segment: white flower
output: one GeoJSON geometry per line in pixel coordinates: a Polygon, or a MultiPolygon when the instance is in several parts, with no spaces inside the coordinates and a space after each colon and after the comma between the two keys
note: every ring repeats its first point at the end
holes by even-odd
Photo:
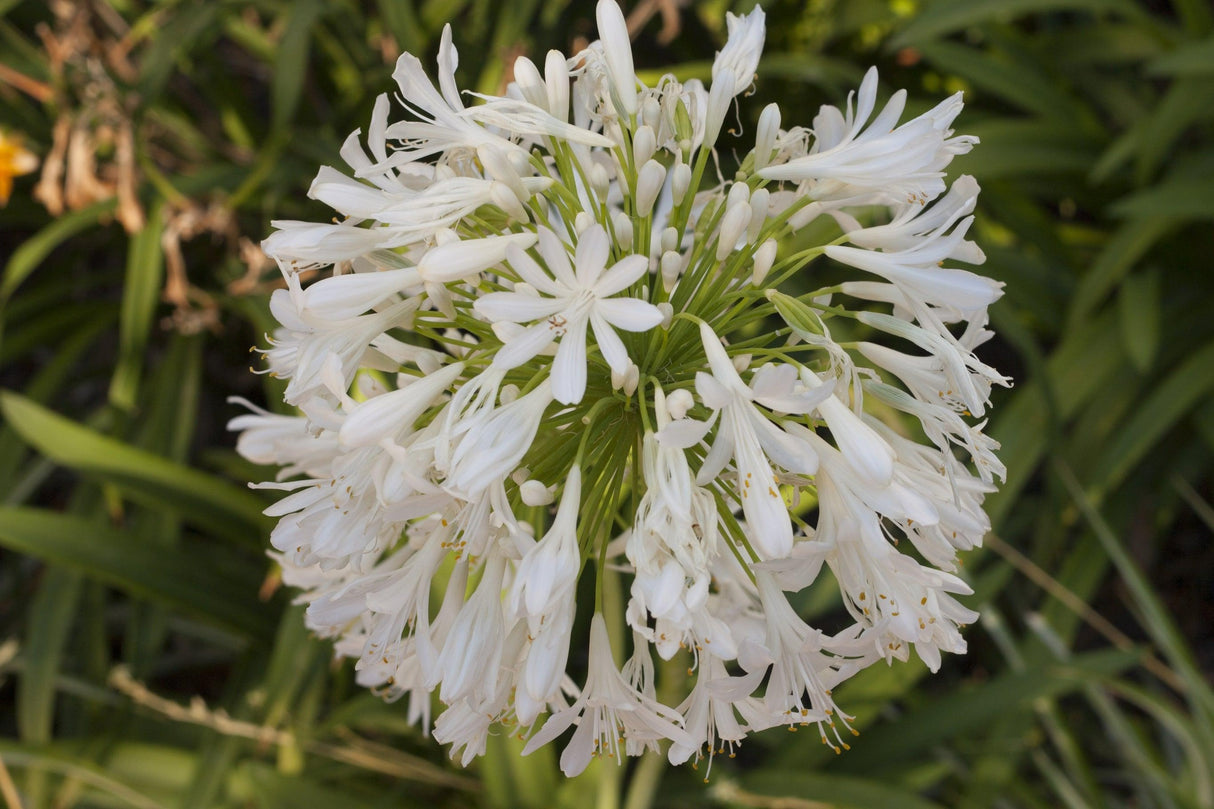
{"type": "Polygon", "coordinates": [[[906,91],[897,91],[878,115],[869,121],[875,106],[877,86],[876,68],[867,72],[859,91],[854,115],[849,101],[846,118],[837,108],[824,106],[812,124],[816,141],[810,154],[766,167],[759,171],[760,176],[771,180],[810,181],[816,199],[844,199],[866,195],[890,204],[921,204],[943,191],[943,169],[955,155],[968,152],[977,139],[965,136],[952,137],[951,123],[963,107],[959,93],[920,116],[900,126],[896,126],[905,105],[906,91]]]}
{"type": "Polygon", "coordinates": [[[613,660],[603,615],[596,613],[591,622],[588,673],[580,696],[571,706],[552,715],[528,741],[523,754],[531,752],[555,738],[574,723],[578,727],[561,756],[560,765],[565,775],[571,777],[583,771],[595,755],[608,755],[622,760],[621,739],[645,742],[668,739],[685,744],[695,744],[681,727],[682,719],[675,711],[642,694],[621,675],[613,660]]]}
{"type": "Polygon", "coordinates": [[[727,12],[726,16],[728,39],[724,48],[716,54],[712,68],[712,76],[715,82],[719,75],[725,72],[732,73],[734,93],[743,92],[752,82],[765,40],[765,14],[762,8],[756,6],[749,14],[740,16],[727,12]]]}
{"type": "Polygon", "coordinates": [[[397,61],[398,95],[377,98],[366,133],[350,134],[339,151],[348,168],[321,167],[308,194],[337,212],[332,222],[280,222],[263,245],[286,279],[269,303],[279,327],[262,358],[299,414],[278,416],[256,408],[231,420],[242,456],[282,467],[277,479],[255,487],[277,492],[272,556],[306,608],[305,625],[355,662],[355,682],[390,701],[408,695],[407,719],[428,728],[462,765],[484,752],[494,727],[517,727],[528,753],[572,730],[559,764],[571,776],[597,755],[639,755],[668,743],[672,763],[726,751],[767,727],[818,724],[823,742],[840,752],[849,719],[834,703],[833,688],[869,665],[918,656],[934,671],[946,652],[964,652],[968,586],[953,571],[991,526],[982,502],[1005,472],[983,427],[993,388],[1010,382],[978,357],[1001,284],[947,262],[981,263],[983,251],[969,239],[979,186],[963,176],[944,194],[946,165],[977,140],[951,132],[960,96],[902,125],[903,92],[878,111],[873,70],[845,110],[823,106],[810,129],[784,125],[776,104],[762,110],[752,151],[740,148],[736,174],[715,151],[717,137],[755,79],[766,27],[763,10],[727,17],[728,37],[713,63],[711,85],[663,76],[650,88],[636,77],[625,17],[615,0],[599,0],[599,38],[571,57],[549,51],[542,67],[521,56],[504,96],[460,92],[451,28],[442,31],[435,81],[409,53],[397,61]],[[796,615],[786,594],[811,585],[837,588],[853,623],[830,636],[796,615]],[[621,671],[612,656],[607,625],[631,628],[631,655],[621,671]],[[816,244],[807,223],[825,214],[845,236],[816,244]],[[673,684],[653,654],[688,667],[673,684]],[[841,264],[825,277],[807,263],[821,254],[841,264]]]}
{"type": "Polygon", "coordinates": [[[518,248],[508,248],[508,260],[521,279],[548,298],[516,292],[494,292],[477,299],[475,309],[490,320],[520,323],[542,320],[508,341],[493,359],[496,366],[507,369],[526,363],[560,336],[561,340],[551,372],[554,399],[567,405],[581,401],[586,387],[586,337],[588,325],[593,331],[605,361],[615,372],[624,373],[631,359],[612,327],[639,333],[655,327],[663,318],[655,305],[632,298],[611,298],[637,281],[646,270],[647,260],[642,256],[628,256],[607,269],[610,246],[604,229],[596,224],[579,237],[572,267],[564,246],[553,232],[545,228],[539,230],[539,249],[549,273],[518,248]]]}
{"type": "Polygon", "coordinates": [[[788,436],[753,404],[758,402],[787,413],[808,413],[830,395],[833,386],[826,383],[813,393],[786,393],[774,384],[769,388],[764,384],[772,379],[769,374],[756,375],[755,389],[745,386],[714,333],[706,324],[700,324],[701,338],[712,374],[700,372],[696,378],[697,392],[709,407],[722,413],[716,438],[697,475],[697,483],[703,485],[715,478],[730,459],[734,460],[738,482],[737,489],[755,548],[764,559],[783,558],[792,550],[793,537],[787,507],[779,490],[779,481],[772,470],[769,457],[791,473],[812,474],[818,464],[816,458],[788,436]]]}
{"type": "Polygon", "coordinates": [[[581,492],[580,468],[574,464],[566,481],[562,499],[551,527],[546,535],[528,550],[519,564],[509,597],[516,614],[536,619],[533,625],[538,625],[541,618],[551,615],[575,586],[581,562],[576,531],[581,492]]]}

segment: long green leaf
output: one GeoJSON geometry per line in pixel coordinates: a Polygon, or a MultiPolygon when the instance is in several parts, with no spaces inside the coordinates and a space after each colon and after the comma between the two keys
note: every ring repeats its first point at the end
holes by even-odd
{"type": "Polygon", "coordinates": [[[1147,399],[1139,405],[1132,418],[1120,428],[1119,433],[1107,448],[1097,468],[1103,471],[1100,490],[1107,491],[1119,485],[1136,463],[1184,416],[1214,389],[1214,341],[1195,351],[1159,385],[1147,399]]]}
{"type": "Polygon", "coordinates": [[[139,378],[143,365],[144,354],[161,290],[163,255],[160,238],[163,224],[164,208],[163,203],[152,207],[146,226],[130,240],[122,302],[119,341],[119,354],[109,393],[110,402],[124,411],[134,408],[139,378]]]}
{"type": "Polygon", "coordinates": [[[12,254],[5,266],[0,284],[0,307],[4,304],[16,289],[47,257],[54,248],[73,236],[95,225],[116,206],[116,200],[109,199],[60,217],[33,236],[26,240],[12,254]]]}
{"type": "Polygon", "coordinates": [[[308,63],[309,45],[313,26],[324,10],[324,5],[318,0],[302,0],[286,5],[288,17],[285,30],[276,52],[272,89],[273,128],[277,131],[283,129],[293,118],[301,96],[308,63]]]}
{"type": "Polygon", "coordinates": [[[982,727],[999,716],[1025,709],[1034,699],[1059,696],[1079,689],[1086,684],[1118,674],[1134,664],[1140,654],[1136,651],[1109,650],[1077,655],[1064,663],[1050,665],[1021,673],[1006,674],[992,681],[951,694],[904,715],[897,721],[871,729],[852,744],[853,750],[838,761],[839,769],[851,772],[867,770],[914,758],[921,751],[982,727]]]}
{"type": "Polygon", "coordinates": [[[1142,16],[1142,11],[1128,0],[950,0],[929,5],[898,34],[890,40],[889,48],[899,48],[917,44],[980,24],[992,22],[1008,22],[1030,14],[1075,11],[1115,14],[1130,18],[1142,16]]]}
{"type": "Polygon", "coordinates": [[[0,543],[11,550],[69,567],[132,594],[182,610],[201,619],[217,623],[241,635],[271,638],[273,610],[256,601],[260,578],[258,568],[229,550],[192,543],[173,549],[149,545],[124,532],[92,520],[60,514],[41,509],[0,507],[0,543]]]}
{"type": "Polygon", "coordinates": [[[75,620],[80,587],[79,571],[53,568],[47,571],[34,599],[28,620],[24,650],[26,665],[18,684],[17,713],[18,727],[22,740],[33,745],[42,745],[51,741],[56,677],[62,659],[64,642],[75,620]]]}
{"type": "Polygon", "coordinates": [[[1186,76],[1214,74],[1214,37],[1203,41],[1184,45],[1150,62],[1146,67],[1148,74],[1158,76],[1186,76]]]}
{"type": "Polygon", "coordinates": [[[1114,203],[1111,210],[1116,216],[1164,218],[1175,220],[1214,219],[1214,178],[1178,177],[1132,194],[1114,203]]]}
{"type": "MultiPolygon", "coordinates": [[[[815,773],[795,772],[783,768],[779,770],[761,769],[742,778],[741,782],[746,792],[776,798],[785,797],[796,800],[789,803],[789,807],[806,806],[813,802],[826,806],[850,809],[941,809],[942,805],[917,796],[905,787],[883,783],[875,779],[815,773]]],[[[729,800],[730,791],[727,787],[719,796],[729,800]]]]}
{"type": "Polygon", "coordinates": [[[264,505],[258,497],[223,480],[148,452],[137,449],[87,428],[12,392],[2,392],[0,396],[0,412],[25,441],[58,463],[117,485],[132,499],[151,507],[176,510],[186,519],[236,541],[255,546],[260,546],[260,536],[269,523],[261,514],[264,505]]]}

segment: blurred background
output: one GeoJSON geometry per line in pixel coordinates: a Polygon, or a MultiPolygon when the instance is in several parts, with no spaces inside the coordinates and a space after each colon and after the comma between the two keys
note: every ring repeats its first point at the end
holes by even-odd
{"type": "MultiPolygon", "coordinates": [[[[340,141],[366,123],[402,49],[432,65],[443,24],[453,23],[461,88],[502,92],[515,56],[574,51],[595,36],[591,2],[458,0],[0,0],[0,272],[0,805],[10,807],[693,807],[1214,807],[1214,272],[1214,12],[1208,0],[810,0],[768,3],[768,41],[753,94],[742,99],[738,123],[749,131],[765,102],[779,101],[786,125],[809,125],[820,103],[842,104],[871,63],[881,68],[882,96],[906,87],[913,114],[962,89],[967,103],[957,127],[983,143],[952,166],[982,183],[976,234],[1007,294],[991,311],[998,336],[982,357],[1017,381],[997,397],[988,431],[1002,442],[1009,481],[988,503],[995,528],[984,548],[964,560],[982,619],[967,632],[971,651],[931,677],[918,662],[868,669],[835,694],[863,735],[838,759],[810,733],[765,732],[700,771],[649,764],[561,779],[549,748],[523,760],[513,738],[492,736],[487,757],[462,771],[394,706],[357,687],[325,643],[309,637],[267,557],[266,501],[243,484],[273,475],[239,460],[223,424],[238,412],[228,395],[282,408],[277,381],[249,373],[250,351],[273,327],[266,304],[279,275],[258,249],[272,219],[326,220],[333,214],[305,196],[318,165],[337,163],[340,141]]],[[[642,78],[709,76],[712,55],[725,41],[725,12],[751,9],[744,0],[642,0],[625,3],[642,78]]],[[[813,619],[840,608],[811,591],[802,608],[813,619]]]]}

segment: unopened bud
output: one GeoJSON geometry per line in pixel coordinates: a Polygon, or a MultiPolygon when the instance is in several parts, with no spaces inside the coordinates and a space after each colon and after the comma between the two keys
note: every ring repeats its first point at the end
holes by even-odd
{"type": "Polygon", "coordinates": [[[767,299],[772,303],[777,312],[794,333],[808,340],[824,335],[827,331],[818,314],[811,308],[798,299],[775,290],[767,290],[766,295],[767,299]]]}
{"type": "Polygon", "coordinates": [[[589,173],[589,182],[592,189],[600,201],[605,201],[607,197],[610,187],[610,178],[607,169],[602,165],[597,163],[591,166],[589,173]]]}
{"type": "Polygon", "coordinates": [[[687,390],[681,388],[670,393],[666,398],[666,402],[667,410],[672,419],[678,420],[684,418],[692,406],[694,406],[694,396],[687,390]]]}
{"type": "Polygon", "coordinates": [[[612,387],[616,390],[620,390],[627,396],[631,396],[636,390],[639,384],[639,367],[634,363],[630,362],[623,373],[619,373],[612,369],[611,374],[612,387]]]}
{"type": "Polygon", "coordinates": [[[772,158],[781,121],[781,115],[778,107],[774,102],[766,106],[761,114],[757,125],[754,152],[754,166],[756,171],[765,167],[769,164],[772,158]]]}
{"type": "Polygon", "coordinates": [[[749,204],[741,202],[729,206],[721,222],[719,229],[719,239],[716,252],[717,261],[723,261],[733,250],[746,231],[751,218],[751,210],[749,204]]]}
{"type": "Polygon", "coordinates": [[[669,251],[674,250],[678,246],[679,236],[678,231],[672,227],[667,227],[662,231],[661,238],[661,247],[663,251],[669,251]]]}
{"type": "Polygon", "coordinates": [[[647,125],[639,126],[633,136],[633,152],[636,165],[642,165],[652,157],[656,150],[656,136],[653,128],[647,125]]]}
{"type": "Polygon", "coordinates": [[[519,56],[515,61],[513,71],[515,84],[527,102],[546,110],[548,105],[547,90],[544,80],[535,64],[525,56],[519,56]]]}
{"type": "Polygon", "coordinates": [[[690,152],[692,139],[694,131],[690,116],[681,97],[676,103],[674,119],[676,136],[679,142],[679,148],[685,155],[690,152]]]}
{"type": "Polygon", "coordinates": [[[621,249],[626,252],[632,249],[634,242],[634,233],[633,224],[631,218],[621,211],[616,211],[612,217],[613,228],[616,242],[621,249]]]}
{"type": "Polygon", "coordinates": [[[730,187],[727,196],[727,204],[732,206],[742,202],[748,202],[750,198],[750,192],[748,186],[743,182],[734,182],[730,187]]]}
{"type": "Polygon", "coordinates": [[[669,329],[673,319],[674,313],[673,306],[668,302],[664,301],[657,304],[657,308],[661,313],[663,318],[659,325],[664,329],[669,329]]]}
{"type": "Polygon", "coordinates": [[[757,240],[766,221],[769,212],[770,198],[770,192],[765,188],[756,189],[751,195],[750,204],[752,213],[750,222],[747,228],[747,241],[752,243],[757,240]]]}
{"type": "Polygon", "coordinates": [[[650,216],[655,202],[665,180],[666,170],[663,165],[654,160],[649,160],[642,167],[638,174],[636,188],[636,202],[637,214],[642,217],[650,216]]]}
{"type": "Polygon", "coordinates": [[[753,262],[752,283],[756,286],[761,285],[770,271],[775,259],[778,246],[775,240],[767,239],[755,252],[753,262]]]}
{"type": "Polygon", "coordinates": [[[692,172],[690,166],[685,163],[679,163],[673,169],[671,188],[672,200],[675,205],[681,204],[689,188],[692,178],[692,172]]]}
{"type": "Polygon", "coordinates": [[[548,505],[555,501],[555,489],[547,487],[540,481],[533,479],[524,481],[519,487],[520,497],[525,505],[535,507],[548,505]]]}
{"type": "Polygon", "coordinates": [[[570,86],[569,76],[566,58],[560,51],[550,50],[547,55],[545,63],[545,74],[548,108],[551,115],[561,121],[567,121],[568,117],[570,86]]]}
{"type": "Polygon", "coordinates": [[[575,231],[580,235],[596,223],[595,217],[587,211],[581,211],[575,217],[574,223],[575,231]]]}
{"type": "Polygon", "coordinates": [[[662,254],[660,265],[660,270],[664,289],[668,292],[672,291],[681,273],[683,261],[682,255],[674,251],[668,251],[662,254]]]}
{"type": "Polygon", "coordinates": [[[499,182],[493,182],[490,187],[490,198],[491,202],[505,212],[512,220],[528,222],[527,210],[512,189],[506,184],[499,182]]]}
{"type": "Polygon", "coordinates": [[[726,72],[714,80],[709,93],[705,118],[703,147],[712,148],[716,142],[725,117],[734,98],[734,74],[726,72]]]}
{"type": "Polygon", "coordinates": [[[657,127],[662,119],[661,106],[656,97],[648,96],[641,104],[640,118],[643,123],[652,127],[657,127]]]}
{"type": "Polygon", "coordinates": [[[529,193],[523,184],[519,173],[501,149],[487,146],[477,148],[477,154],[488,175],[494,180],[501,182],[507,185],[522,204],[529,198],[529,193]]]}

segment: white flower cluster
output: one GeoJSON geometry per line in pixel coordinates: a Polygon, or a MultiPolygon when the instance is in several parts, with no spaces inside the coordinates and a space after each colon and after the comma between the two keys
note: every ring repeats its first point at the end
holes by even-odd
{"type": "Polygon", "coordinates": [[[444,706],[432,730],[465,763],[481,752],[494,725],[510,726],[534,750],[575,727],[559,761],[566,774],[581,772],[594,755],[635,755],[663,744],[674,763],[729,749],[760,728],[813,725],[837,752],[852,729],[831,690],[872,663],[917,655],[934,671],[944,653],[965,651],[959,628],[976,617],[954,597],[971,591],[953,572],[957,553],[978,544],[989,525],[981,501],[1004,471],[981,428],[991,386],[1008,381],[974,356],[1001,285],[948,262],[981,263],[983,252],[966,238],[979,187],[967,176],[946,187],[944,167],[975,142],[952,131],[959,95],[901,125],[904,92],[876,110],[877,75],[871,70],[844,111],[824,106],[808,128],[783,129],[778,108],[769,105],[732,181],[719,181],[714,148],[739,94],[751,86],[766,32],[763,10],[729,19],[729,40],[714,62],[710,86],[665,76],[650,88],[636,77],[624,19],[614,0],[599,0],[599,40],[570,58],[551,50],[541,67],[520,57],[504,98],[458,92],[450,30],[442,36],[436,88],[413,55],[401,56],[394,75],[407,116],[392,122],[388,96],[377,100],[364,144],[356,131],[340,151],[350,171],[322,167],[310,192],[341,215],[331,223],[280,221],[264,245],[287,279],[270,304],[280,324],[264,357],[299,416],[255,412],[233,420],[245,458],[283,467],[278,481],[260,485],[290,492],[266,512],[279,519],[271,539],[286,582],[303,590],[308,625],[356,662],[357,680],[390,699],[408,695],[411,717],[429,727],[433,691],[444,706]],[[829,635],[800,619],[786,596],[817,581],[825,564],[833,575],[852,624],[829,635]],[[686,699],[674,706],[658,701],[657,672],[677,673],[686,699]],[[806,246],[808,224],[834,241],[806,246]],[[822,255],[845,267],[808,268],[822,255]]]}

